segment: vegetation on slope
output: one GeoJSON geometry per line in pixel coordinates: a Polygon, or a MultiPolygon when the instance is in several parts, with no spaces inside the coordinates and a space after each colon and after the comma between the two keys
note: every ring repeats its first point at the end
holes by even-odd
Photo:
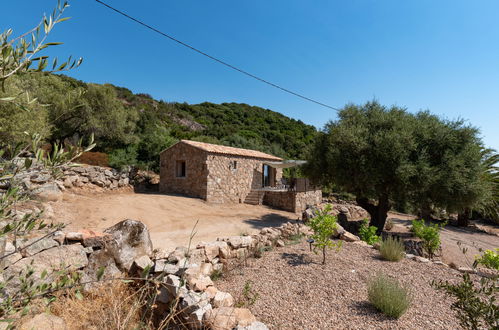
{"type": "Polygon", "coordinates": [[[128,163],[158,170],[158,153],[180,139],[189,139],[238,147],[254,149],[289,158],[303,158],[308,145],[311,144],[317,133],[314,127],[270,110],[244,104],[231,103],[215,104],[206,102],[194,105],[183,103],[170,103],[155,100],[147,94],[134,94],[130,90],[108,84],[99,84],[87,83],[62,75],[41,73],[27,76],[16,77],[8,81],[5,92],[0,92],[0,96],[27,93],[33,101],[28,106],[35,111],[28,113],[19,112],[16,104],[0,104],[0,147],[26,141],[25,131],[31,132],[37,130],[47,142],[70,140],[94,134],[97,145],[96,151],[108,153],[112,162],[121,165],[128,163]]]}

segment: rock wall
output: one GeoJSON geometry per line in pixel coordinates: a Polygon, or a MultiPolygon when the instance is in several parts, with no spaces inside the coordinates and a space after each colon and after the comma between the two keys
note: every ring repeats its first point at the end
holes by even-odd
{"type": "Polygon", "coordinates": [[[145,225],[138,221],[127,219],[113,226],[101,233],[88,230],[72,232],[56,232],[44,231],[36,232],[28,238],[8,238],[3,253],[8,254],[3,260],[3,277],[10,278],[4,291],[0,293],[3,297],[13,295],[18,291],[21,284],[19,274],[26,271],[28,267],[33,269],[32,279],[35,285],[52,282],[51,270],[58,271],[60,267],[80,273],[84,290],[91,291],[110,282],[97,280],[97,273],[104,267],[103,280],[126,277],[147,277],[149,281],[138,281],[137,284],[153,286],[159,292],[152,302],[157,307],[154,311],[159,318],[169,315],[172,301],[178,300],[178,311],[186,326],[191,329],[232,329],[238,327],[250,327],[244,329],[268,329],[263,323],[257,321],[248,309],[234,307],[235,300],[230,294],[217,289],[210,277],[214,271],[221,271],[230,259],[239,258],[250,258],[266,250],[265,247],[285,245],[283,239],[298,233],[310,234],[308,227],[297,222],[286,223],[278,228],[264,228],[257,235],[222,237],[213,242],[200,243],[192,250],[182,246],[170,251],[153,248],[148,230],[145,225]],[[144,275],[144,269],[151,269],[144,275]],[[48,271],[48,276],[43,275],[44,271],[48,271]]]}
{"type": "Polygon", "coordinates": [[[288,211],[296,213],[300,213],[306,209],[311,206],[316,206],[320,204],[322,200],[322,194],[321,190],[314,190],[312,191],[303,192],[283,191],[266,191],[264,197],[263,202],[264,204],[288,211]]]}
{"type": "MultiPolygon", "coordinates": [[[[111,190],[125,187],[129,187],[133,174],[130,168],[124,171],[118,171],[114,169],[96,166],[74,164],[70,166],[64,166],[53,173],[42,165],[38,164],[33,160],[34,164],[27,170],[23,170],[17,173],[13,179],[17,186],[30,195],[43,201],[56,201],[62,199],[62,192],[67,189],[74,188],[82,188],[86,187],[92,189],[97,188],[107,190],[111,190]]],[[[8,188],[9,181],[0,182],[0,194],[8,188]]],[[[25,162],[21,158],[20,161],[25,162]]]]}
{"type": "Polygon", "coordinates": [[[263,204],[274,207],[291,212],[295,212],[295,203],[296,205],[295,197],[295,193],[291,191],[266,191],[263,200],[263,204]]]}
{"type": "Polygon", "coordinates": [[[298,213],[303,211],[309,207],[310,206],[315,206],[320,204],[322,200],[322,191],[320,190],[312,190],[310,191],[302,192],[298,192],[296,193],[295,204],[295,213],[298,213]]]}

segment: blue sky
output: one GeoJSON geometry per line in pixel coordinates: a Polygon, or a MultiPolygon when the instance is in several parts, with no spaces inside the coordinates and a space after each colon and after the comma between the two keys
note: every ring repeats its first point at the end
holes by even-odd
{"type": "MultiPolygon", "coordinates": [[[[210,54],[273,82],[335,107],[341,107],[349,102],[360,103],[375,98],[383,104],[404,106],[411,112],[427,109],[448,119],[463,118],[481,129],[485,144],[499,150],[499,2],[495,0],[464,1],[460,0],[353,0],[345,1],[263,0],[243,1],[215,0],[209,1],[105,0],[110,4],[210,54]]],[[[115,14],[93,0],[73,0],[66,14],[73,18],[57,26],[49,40],[65,42],[52,52],[62,57],[72,55],[84,57],[84,65],[68,74],[88,82],[109,83],[126,87],[135,92],[144,92],[162,100],[195,103],[204,102],[241,102],[268,108],[319,127],[336,116],[334,111],[302,100],[239,74],[115,14]]],[[[51,12],[56,0],[25,0],[21,1],[3,1],[0,23],[1,30],[11,27],[19,34],[38,22],[44,12],[51,12]]]]}

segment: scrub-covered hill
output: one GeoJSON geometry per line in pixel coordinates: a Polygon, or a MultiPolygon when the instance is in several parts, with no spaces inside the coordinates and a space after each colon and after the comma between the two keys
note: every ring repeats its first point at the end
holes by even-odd
{"type": "Polygon", "coordinates": [[[108,154],[111,163],[116,165],[133,164],[157,170],[159,152],[180,139],[190,139],[258,150],[289,158],[303,158],[307,148],[317,133],[314,127],[270,110],[245,104],[229,103],[215,104],[206,102],[201,104],[173,103],[156,100],[146,94],[135,94],[126,88],[105,84],[86,83],[63,75],[41,73],[14,78],[8,81],[4,91],[0,91],[0,96],[18,94],[17,101],[12,103],[4,102],[0,103],[0,149],[28,139],[24,132],[38,132],[48,142],[72,140],[94,134],[97,146],[94,150],[108,154]],[[24,106],[27,111],[18,111],[20,105],[24,106]]]}

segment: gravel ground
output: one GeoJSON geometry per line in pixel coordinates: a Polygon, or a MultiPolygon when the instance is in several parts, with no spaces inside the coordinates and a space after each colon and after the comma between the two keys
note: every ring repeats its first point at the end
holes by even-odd
{"type": "Polygon", "coordinates": [[[322,257],[309,251],[308,243],[303,243],[290,245],[267,252],[259,259],[250,259],[246,266],[231,264],[233,270],[227,272],[215,284],[219,290],[230,292],[237,300],[241,298],[245,283],[251,280],[251,290],[259,296],[250,309],[259,320],[265,323],[272,329],[459,329],[460,327],[450,307],[452,301],[441,292],[433,289],[430,285],[432,279],[457,280],[461,278],[460,273],[445,266],[419,263],[408,259],[397,262],[389,262],[379,259],[377,250],[345,242],[340,252],[328,251],[326,266],[320,264],[322,257]],[[367,289],[366,282],[369,277],[376,274],[378,270],[397,279],[411,288],[413,299],[412,307],[398,320],[390,319],[371,307],[367,300],[367,289]]]}

